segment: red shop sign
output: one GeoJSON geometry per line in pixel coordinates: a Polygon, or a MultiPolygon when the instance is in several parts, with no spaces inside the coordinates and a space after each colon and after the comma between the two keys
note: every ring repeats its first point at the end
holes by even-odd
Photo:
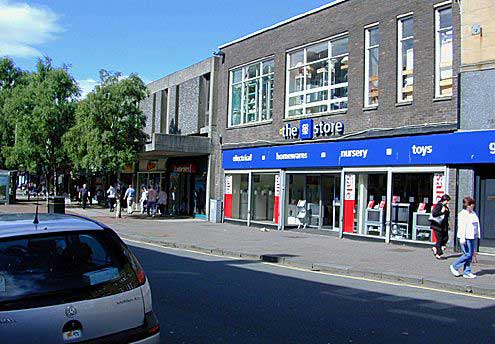
{"type": "Polygon", "coordinates": [[[173,172],[192,173],[196,173],[197,171],[197,165],[195,164],[175,164],[173,165],[172,166],[172,170],[173,172]]]}

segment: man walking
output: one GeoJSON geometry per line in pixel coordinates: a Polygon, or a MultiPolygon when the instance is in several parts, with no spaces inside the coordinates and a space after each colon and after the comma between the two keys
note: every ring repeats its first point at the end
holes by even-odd
{"type": "Polygon", "coordinates": [[[127,212],[128,214],[132,214],[133,210],[132,208],[135,195],[135,190],[132,185],[131,186],[130,184],[125,193],[124,198],[126,200],[127,204],[127,212]]]}
{"type": "Polygon", "coordinates": [[[82,188],[80,190],[80,198],[82,202],[82,208],[85,209],[86,209],[87,203],[88,201],[89,191],[86,184],[83,184],[82,188]]]}

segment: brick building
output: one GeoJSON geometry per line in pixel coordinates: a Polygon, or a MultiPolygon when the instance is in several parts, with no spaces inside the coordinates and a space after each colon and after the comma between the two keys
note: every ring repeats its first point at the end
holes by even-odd
{"type": "MultiPolygon", "coordinates": [[[[495,147],[495,133],[484,126],[482,131],[464,131],[460,126],[458,75],[461,71],[461,12],[458,2],[435,0],[416,1],[360,0],[338,0],[324,6],[220,46],[224,55],[218,71],[218,133],[220,145],[215,145],[216,169],[215,197],[224,199],[224,217],[226,221],[282,228],[301,227],[334,235],[371,238],[375,240],[432,244],[434,237],[429,229],[429,213],[441,195],[448,192],[455,200],[459,192],[463,195],[470,187],[457,186],[466,173],[465,166],[481,166],[494,161],[495,147]]],[[[482,246],[489,248],[494,229],[486,230],[482,246]]],[[[455,215],[457,206],[454,201],[450,208],[455,215]]]]}

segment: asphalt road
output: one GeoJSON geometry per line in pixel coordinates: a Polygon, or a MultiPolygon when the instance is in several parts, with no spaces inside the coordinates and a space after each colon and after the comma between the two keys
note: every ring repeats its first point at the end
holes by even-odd
{"type": "Polygon", "coordinates": [[[129,243],[143,265],[152,287],[154,307],[161,325],[161,338],[164,343],[402,343],[495,343],[495,300],[479,298],[431,290],[373,282],[293,269],[262,263],[211,256],[138,244],[129,243]]]}

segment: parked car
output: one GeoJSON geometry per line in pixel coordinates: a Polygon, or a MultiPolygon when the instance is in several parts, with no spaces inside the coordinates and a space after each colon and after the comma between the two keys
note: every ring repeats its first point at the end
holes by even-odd
{"type": "Polygon", "coordinates": [[[108,227],[90,219],[70,215],[44,214],[39,216],[39,223],[33,223],[34,214],[0,214],[0,343],[143,343],[159,343],[160,328],[152,307],[151,290],[145,274],[137,259],[121,239],[108,227]]]}

